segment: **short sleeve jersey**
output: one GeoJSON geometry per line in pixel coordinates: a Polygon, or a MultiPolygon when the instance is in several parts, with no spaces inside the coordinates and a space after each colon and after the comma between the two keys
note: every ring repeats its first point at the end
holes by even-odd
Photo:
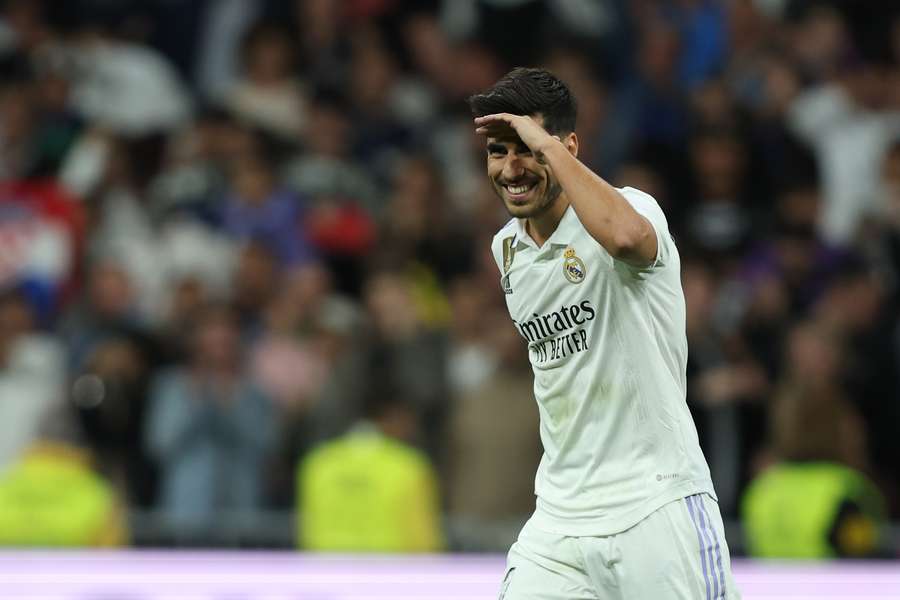
{"type": "Polygon", "coordinates": [[[687,350],[684,298],[680,278],[680,258],[662,210],[651,196],[631,187],[618,190],[654,227],[658,242],[657,258],[649,267],[637,268],[613,258],[585,229],[572,206],[566,210],[554,234],[539,248],[526,232],[524,220],[513,219],[493,238],[492,251],[497,263],[509,313],[520,335],[526,340],[534,377],[534,393],[540,412],[540,436],[545,450],[536,477],[537,508],[532,523],[542,530],[569,536],[606,536],[626,530],[668,502],[703,491],[714,495],[710,475],[685,398],[687,350]]]}

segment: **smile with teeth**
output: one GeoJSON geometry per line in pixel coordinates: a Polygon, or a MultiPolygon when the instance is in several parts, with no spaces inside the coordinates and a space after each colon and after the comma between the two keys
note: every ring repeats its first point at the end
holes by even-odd
{"type": "Polygon", "coordinates": [[[529,182],[531,183],[517,184],[506,184],[505,186],[509,193],[515,195],[520,195],[525,193],[531,189],[536,185],[536,182],[529,182]]]}

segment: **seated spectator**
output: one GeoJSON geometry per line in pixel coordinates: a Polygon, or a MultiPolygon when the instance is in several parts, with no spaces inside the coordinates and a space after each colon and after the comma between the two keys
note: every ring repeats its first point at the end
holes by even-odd
{"type": "Polygon", "coordinates": [[[301,548],[318,551],[385,552],[434,552],[443,547],[436,474],[427,457],[409,444],[417,429],[415,413],[398,397],[385,390],[373,394],[369,409],[370,420],[361,422],[348,433],[313,450],[297,468],[298,542],[301,548]]]}
{"type": "Polygon", "coordinates": [[[81,446],[79,435],[70,416],[61,410],[51,410],[45,417],[38,440],[18,461],[0,475],[0,546],[83,547],[121,546],[127,542],[127,531],[121,504],[115,489],[92,469],[90,455],[81,446]]]}
{"type": "Polygon", "coordinates": [[[237,319],[232,309],[222,306],[210,306],[203,309],[196,317],[188,361],[175,369],[156,376],[151,394],[145,445],[160,467],[161,485],[159,507],[173,519],[200,527],[210,526],[219,511],[247,512],[262,509],[264,488],[263,465],[272,452],[276,438],[276,423],[270,401],[244,372],[241,360],[237,319]]]}

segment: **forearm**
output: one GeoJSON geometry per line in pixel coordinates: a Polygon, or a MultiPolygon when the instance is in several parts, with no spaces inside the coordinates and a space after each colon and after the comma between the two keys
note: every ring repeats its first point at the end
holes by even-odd
{"type": "Polygon", "coordinates": [[[587,231],[615,258],[639,266],[650,264],[656,258],[657,242],[655,233],[649,222],[635,210],[627,200],[612,186],[579,161],[562,143],[555,139],[542,150],[543,156],[587,231]]]}

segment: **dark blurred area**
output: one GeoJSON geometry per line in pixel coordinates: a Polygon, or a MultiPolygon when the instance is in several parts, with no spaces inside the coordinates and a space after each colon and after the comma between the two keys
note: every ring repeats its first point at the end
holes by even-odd
{"type": "Polygon", "coordinates": [[[580,159],[606,179],[652,193],[664,208],[682,255],[690,350],[688,396],[727,523],[744,525],[739,550],[765,556],[897,556],[900,491],[900,4],[878,0],[422,0],[4,0],[0,7],[0,543],[18,545],[290,546],[371,550],[503,550],[533,507],[533,477],[541,452],[527,354],[506,313],[489,247],[492,234],[509,219],[485,178],[482,141],[476,138],[464,100],[516,65],[545,65],[569,83],[579,100],[580,159]],[[788,533],[803,518],[806,533],[788,533]]]}

